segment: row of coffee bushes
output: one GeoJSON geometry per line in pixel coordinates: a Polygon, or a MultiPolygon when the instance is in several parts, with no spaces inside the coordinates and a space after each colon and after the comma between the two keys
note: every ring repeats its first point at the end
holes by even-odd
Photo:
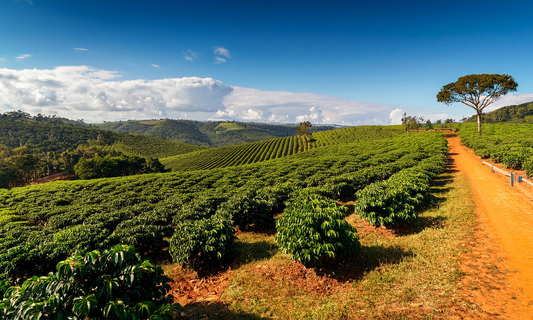
{"type": "Polygon", "coordinates": [[[483,158],[489,158],[498,163],[502,163],[504,167],[511,169],[525,170],[529,177],[533,177],[533,125],[529,124],[495,123],[497,124],[484,124],[482,128],[483,130],[481,136],[477,131],[477,125],[468,123],[466,124],[461,124],[458,134],[463,144],[474,151],[475,153],[483,158]]]}
{"type": "Polygon", "coordinates": [[[416,166],[423,160],[446,153],[446,141],[440,133],[422,133],[414,135],[400,135],[387,139],[318,148],[307,152],[267,162],[224,169],[133,176],[85,181],[66,181],[12,189],[0,195],[0,272],[3,277],[22,278],[49,272],[60,261],[76,250],[81,253],[97,249],[102,250],[120,243],[134,245],[142,253],[155,253],[168,246],[175,261],[183,264],[200,265],[207,263],[219,263],[230,253],[234,240],[234,226],[243,229],[273,224],[273,216],[282,211],[290,199],[301,193],[317,194],[331,200],[353,198],[356,191],[374,182],[384,180],[398,172],[416,166]]]}

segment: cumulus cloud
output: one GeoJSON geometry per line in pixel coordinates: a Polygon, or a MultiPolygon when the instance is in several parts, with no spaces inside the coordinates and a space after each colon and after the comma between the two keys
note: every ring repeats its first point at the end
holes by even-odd
{"type": "Polygon", "coordinates": [[[228,49],[226,49],[222,47],[215,47],[214,53],[216,54],[214,55],[222,56],[228,58],[228,59],[232,57],[228,49]]]}
{"type": "Polygon", "coordinates": [[[193,61],[197,59],[198,59],[198,53],[193,51],[189,49],[187,52],[182,52],[183,55],[185,60],[188,61],[193,61]]]}
{"type": "Polygon", "coordinates": [[[253,121],[277,123],[294,123],[308,120],[313,123],[328,124],[360,125],[367,124],[390,124],[389,114],[395,107],[371,102],[363,102],[351,100],[344,100],[331,96],[313,93],[298,93],[283,91],[268,91],[234,86],[232,92],[224,98],[224,109],[219,110],[211,119],[243,120],[252,118],[249,109],[256,111],[253,121]]]}
{"type": "Polygon", "coordinates": [[[73,50],[81,52],[86,51],[88,51],[88,49],[84,48],[73,48],[73,50]]]}
{"type": "Polygon", "coordinates": [[[401,120],[403,116],[403,110],[399,108],[396,108],[390,112],[389,117],[391,120],[390,124],[393,125],[403,124],[401,120]]]}
{"type": "Polygon", "coordinates": [[[375,103],[350,100],[343,100],[333,96],[313,93],[299,93],[284,91],[268,91],[227,85],[214,79],[193,77],[149,80],[121,80],[121,72],[97,69],[86,66],[64,66],[51,69],[29,69],[19,70],[0,68],[0,112],[20,109],[31,114],[41,113],[52,114],[69,118],[81,118],[91,121],[166,118],[187,118],[201,120],[230,120],[272,123],[295,123],[307,120],[314,124],[338,124],[345,125],[390,124],[398,107],[375,103]]]}
{"type": "Polygon", "coordinates": [[[210,116],[224,108],[223,100],[233,89],[219,81],[208,78],[199,78],[195,77],[151,80],[135,80],[119,81],[120,73],[83,66],[65,66],[52,69],[31,69],[17,70],[0,68],[0,111],[21,110],[34,114],[38,113],[53,114],[69,118],[82,118],[91,121],[157,118],[165,117],[178,118],[183,112],[204,113],[210,116]]]}
{"type": "Polygon", "coordinates": [[[24,54],[14,57],[19,61],[26,59],[32,56],[31,54],[24,54]]]}
{"type": "Polygon", "coordinates": [[[156,64],[152,64],[150,65],[156,68],[160,68],[160,66],[156,64]]]}

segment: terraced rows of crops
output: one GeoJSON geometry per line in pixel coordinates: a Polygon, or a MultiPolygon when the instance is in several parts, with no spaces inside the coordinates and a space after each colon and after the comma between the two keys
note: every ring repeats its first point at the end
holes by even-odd
{"type": "Polygon", "coordinates": [[[275,160],[244,166],[199,171],[166,173],[82,181],[65,181],[0,191],[0,276],[21,279],[37,274],[45,274],[54,268],[55,264],[75,251],[82,253],[90,250],[108,248],[120,243],[133,245],[141,252],[157,252],[166,246],[176,262],[185,263],[201,258],[214,263],[227,257],[234,242],[234,226],[246,229],[249,225],[272,224],[274,215],[282,211],[288,201],[301,194],[314,194],[331,199],[352,199],[358,190],[364,190],[359,199],[369,196],[366,207],[362,207],[369,217],[380,223],[387,223],[387,216],[375,198],[381,198],[382,191],[400,212],[391,212],[397,220],[407,211],[406,219],[412,219],[421,192],[427,192],[427,182],[445,166],[446,141],[440,133],[422,133],[410,135],[395,135],[391,137],[373,140],[327,146],[275,160]],[[392,183],[382,184],[389,177],[392,183]]]}
{"type": "Polygon", "coordinates": [[[504,167],[512,169],[525,170],[528,176],[533,177],[533,124],[514,124],[508,123],[484,124],[482,128],[482,133],[480,136],[477,130],[477,125],[472,123],[461,124],[458,134],[463,144],[469,148],[473,149],[475,153],[483,158],[489,158],[498,163],[502,163],[504,167]]]}
{"type": "Polygon", "coordinates": [[[161,159],[162,164],[174,171],[201,170],[249,164],[283,157],[310,150],[315,148],[338,144],[352,143],[370,139],[383,138],[392,136],[401,132],[401,129],[394,127],[384,127],[368,126],[366,127],[353,127],[321,132],[314,133],[312,138],[294,136],[274,139],[252,143],[208,150],[194,153],[161,159]]]}

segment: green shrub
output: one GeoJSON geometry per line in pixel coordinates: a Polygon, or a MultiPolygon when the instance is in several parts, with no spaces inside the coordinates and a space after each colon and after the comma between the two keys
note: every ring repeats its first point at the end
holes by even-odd
{"type": "Polygon", "coordinates": [[[427,201],[431,200],[432,196],[429,192],[429,184],[433,174],[419,169],[406,169],[392,176],[388,181],[382,182],[376,182],[356,192],[356,212],[364,219],[376,226],[393,224],[399,222],[410,222],[417,219],[417,213],[415,209],[427,201]]]}
{"type": "Polygon", "coordinates": [[[514,169],[521,169],[525,161],[532,156],[531,148],[515,148],[508,151],[503,155],[502,159],[502,163],[505,168],[514,169]]]}
{"type": "Polygon", "coordinates": [[[483,149],[479,149],[475,150],[475,154],[479,156],[483,159],[491,158],[490,157],[490,150],[486,148],[481,148],[483,149]]]}
{"type": "Polygon", "coordinates": [[[183,266],[187,265],[196,268],[204,266],[217,266],[227,258],[232,253],[236,237],[233,222],[229,216],[217,213],[210,217],[205,219],[193,220],[186,220],[182,221],[176,225],[175,231],[170,241],[169,251],[174,261],[183,266]]]}
{"type": "Polygon", "coordinates": [[[525,161],[523,163],[523,168],[526,172],[527,176],[531,178],[532,176],[533,178],[533,156],[531,157],[530,157],[525,161]]]}
{"type": "Polygon", "coordinates": [[[231,216],[234,224],[242,229],[245,229],[251,225],[257,226],[260,225],[265,226],[273,225],[274,221],[273,216],[273,208],[279,206],[277,202],[278,201],[266,200],[260,198],[266,198],[266,194],[261,194],[260,197],[256,197],[256,190],[244,190],[241,188],[240,190],[236,190],[235,195],[231,197],[228,201],[220,205],[218,212],[231,216]]]}
{"type": "Polygon", "coordinates": [[[313,265],[321,263],[325,258],[335,258],[339,255],[356,252],[360,247],[356,229],[347,223],[345,219],[345,208],[338,205],[336,201],[328,199],[316,194],[307,196],[303,195],[290,203],[283,215],[277,222],[277,234],[275,238],[282,251],[290,254],[293,259],[301,261],[305,265],[313,265]]]}
{"type": "Polygon", "coordinates": [[[112,250],[102,252],[94,251],[82,256],[77,253],[65,260],[57,264],[57,271],[41,277],[35,276],[25,281],[21,287],[9,287],[0,303],[0,315],[2,319],[118,319],[170,319],[175,311],[180,307],[176,304],[165,304],[165,295],[169,287],[166,282],[161,268],[156,266],[149,260],[143,260],[133,247],[121,245],[117,245],[112,250]]]}

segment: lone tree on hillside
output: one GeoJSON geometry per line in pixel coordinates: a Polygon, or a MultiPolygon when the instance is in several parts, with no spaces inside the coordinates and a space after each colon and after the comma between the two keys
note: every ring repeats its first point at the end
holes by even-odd
{"type": "Polygon", "coordinates": [[[442,87],[441,91],[437,95],[438,102],[442,102],[448,105],[456,102],[460,102],[476,110],[477,115],[478,131],[481,135],[481,117],[483,110],[489,105],[497,100],[501,97],[510,92],[515,92],[518,85],[512,76],[506,74],[502,75],[498,74],[472,74],[461,77],[455,82],[450,83],[442,87]]]}
{"type": "Polygon", "coordinates": [[[312,138],[312,134],[308,129],[312,127],[312,125],[309,121],[299,122],[299,127],[296,128],[296,132],[298,137],[302,137],[305,136],[311,138],[312,138]]]}

